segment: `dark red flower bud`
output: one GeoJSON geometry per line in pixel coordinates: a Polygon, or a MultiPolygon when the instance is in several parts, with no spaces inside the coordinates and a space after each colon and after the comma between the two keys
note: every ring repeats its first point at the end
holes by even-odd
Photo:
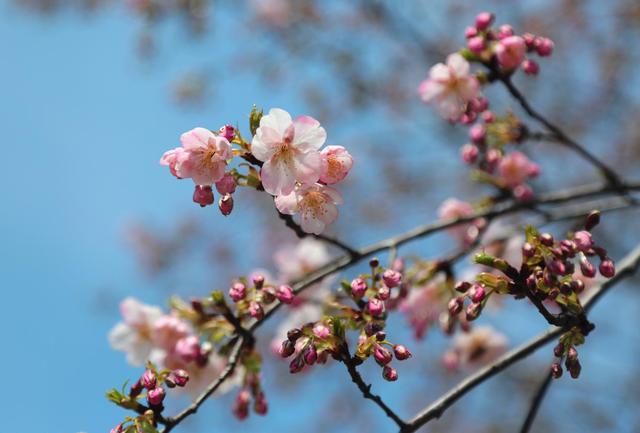
{"type": "Polygon", "coordinates": [[[471,287],[471,283],[465,281],[461,281],[456,284],[455,289],[457,292],[464,293],[468,291],[471,287]]]}
{"type": "Polygon", "coordinates": [[[295,345],[291,340],[287,339],[287,340],[283,341],[280,348],[279,349],[279,353],[281,357],[286,358],[292,355],[295,351],[295,345]]]}
{"type": "Polygon", "coordinates": [[[595,210],[590,213],[589,214],[586,218],[584,228],[585,226],[585,230],[589,231],[599,224],[600,220],[600,212],[597,210],[595,210]]]}
{"type": "Polygon", "coordinates": [[[611,259],[607,258],[601,262],[599,266],[599,270],[602,275],[607,278],[612,278],[615,274],[615,267],[614,263],[611,259]]]}
{"type": "Polygon", "coordinates": [[[557,379],[561,377],[563,373],[562,367],[559,362],[555,362],[551,364],[551,374],[554,379],[557,379]]]}
{"type": "Polygon", "coordinates": [[[458,297],[451,299],[448,304],[448,310],[450,315],[455,316],[461,312],[463,307],[464,298],[462,297],[458,297]]]}
{"type": "Polygon", "coordinates": [[[374,348],[373,355],[374,353],[374,358],[379,365],[383,366],[387,364],[392,361],[392,356],[391,352],[387,349],[378,344],[374,344],[374,348]]]}
{"type": "Polygon", "coordinates": [[[401,360],[399,361],[405,360],[411,357],[412,355],[410,351],[404,346],[399,344],[394,346],[394,352],[396,359],[401,360]]]}
{"type": "Polygon", "coordinates": [[[297,328],[293,328],[287,332],[287,338],[292,342],[294,342],[303,335],[303,331],[297,328]]]}
{"type": "Polygon", "coordinates": [[[398,377],[397,371],[393,368],[388,365],[385,365],[382,374],[384,379],[391,382],[396,381],[398,377]]]}

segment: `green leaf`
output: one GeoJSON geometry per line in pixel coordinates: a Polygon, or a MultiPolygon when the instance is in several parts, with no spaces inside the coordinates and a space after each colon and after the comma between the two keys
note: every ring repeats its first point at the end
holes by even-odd
{"type": "Polygon", "coordinates": [[[252,135],[255,135],[258,128],[260,124],[260,121],[263,115],[263,108],[258,111],[256,106],[254,105],[252,108],[249,118],[249,127],[252,135]]]}

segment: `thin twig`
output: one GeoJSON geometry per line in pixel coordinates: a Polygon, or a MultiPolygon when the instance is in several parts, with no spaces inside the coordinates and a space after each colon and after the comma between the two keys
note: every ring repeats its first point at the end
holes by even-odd
{"type": "Polygon", "coordinates": [[[534,395],[532,400],[524,422],[520,430],[520,433],[528,433],[537,414],[539,408],[545,396],[550,385],[552,380],[552,376],[550,371],[547,371],[545,376],[543,380],[540,384],[534,395]]]}

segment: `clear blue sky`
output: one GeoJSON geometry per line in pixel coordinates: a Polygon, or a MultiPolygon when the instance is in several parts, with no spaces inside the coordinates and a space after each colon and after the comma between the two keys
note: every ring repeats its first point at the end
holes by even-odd
{"type": "MultiPolygon", "coordinates": [[[[105,288],[117,299],[132,294],[150,302],[163,303],[162,296],[150,289],[150,282],[142,277],[122,239],[123,226],[133,218],[142,217],[162,224],[172,222],[176,213],[192,212],[189,187],[173,180],[156,164],[164,149],[174,146],[180,133],[198,125],[213,127],[224,121],[242,121],[252,103],[288,107],[294,113],[304,109],[296,98],[281,92],[275,95],[250,80],[228,84],[235,87],[234,97],[201,110],[178,110],[167,96],[167,84],[201,53],[174,29],[167,31],[161,57],[145,65],[136,59],[133,48],[139,24],[119,11],[84,19],[67,13],[46,19],[34,18],[5,5],[0,10],[0,54],[3,63],[0,82],[0,123],[2,130],[4,164],[0,185],[0,231],[3,241],[0,260],[4,306],[0,319],[4,350],[0,361],[3,389],[0,399],[3,432],[45,433],[106,432],[123,416],[123,411],[108,404],[102,394],[138,372],[125,364],[123,355],[110,350],[105,336],[119,315],[111,298],[105,297],[103,306],[96,305],[96,293],[105,288]]],[[[605,383],[624,383],[623,369],[634,355],[618,348],[620,340],[605,337],[622,329],[604,327],[589,343],[595,349],[584,353],[585,378],[579,382],[562,381],[550,402],[562,402],[563,394],[587,390],[605,383]],[[605,348],[618,351],[619,356],[609,357],[605,348]]],[[[273,413],[268,420],[281,431],[298,431],[306,425],[305,415],[314,414],[314,402],[339,388],[338,383],[326,380],[343,373],[334,371],[332,376],[323,371],[292,391],[296,395],[281,395],[272,402],[273,413]],[[294,421],[282,407],[292,407],[298,416],[294,421]]],[[[422,395],[416,384],[404,384],[404,389],[377,382],[376,386],[400,406],[416,399],[424,403],[436,394],[422,395]]],[[[634,315],[637,309],[614,296],[604,301],[618,312],[634,315]]],[[[228,415],[228,400],[223,404],[208,403],[205,418],[228,415]]],[[[242,426],[231,420],[230,426],[241,431],[266,431],[255,417],[242,426]]],[[[505,331],[518,340],[534,333],[529,326],[505,331]]],[[[625,433],[631,414],[623,409],[616,430],[625,433]]],[[[386,427],[390,424],[367,406],[364,411],[386,427]]],[[[487,394],[463,401],[486,402],[487,394]]],[[[219,217],[216,221],[231,230],[232,223],[219,217]]],[[[609,390],[603,388],[601,397],[606,401],[609,390]]],[[[408,415],[415,403],[401,411],[408,415]]]]}

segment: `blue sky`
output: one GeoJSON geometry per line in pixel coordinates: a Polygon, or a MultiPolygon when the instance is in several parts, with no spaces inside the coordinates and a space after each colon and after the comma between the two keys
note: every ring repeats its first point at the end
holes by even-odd
{"type": "MultiPolygon", "coordinates": [[[[122,239],[123,226],[136,217],[164,224],[172,223],[176,214],[190,213],[206,219],[190,202],[190,185],[174,181],[156,162],[164,150],[174,146],[180,133],[198,125],[213,127],[226,121],[241,121],[255,101],[266,106],[287,106],[293,113],[304,109],[297,98],[282,91],[274,95],[247,77],[226,84],[238,90],[232,97],[201,110],[178,110],[167,96],[167,84],[201,54],[202,45],[185,43],[186,39],[174,27],[164,31],[161,57],[144,64],[135,57],[134,46],[139,24],[119,10],[86,18],[66,13],[45,19],[29,16],[4,5],[0,10],[0,52],[3,62],[0,84],[0,114],[5,162],[0,185],[1,208],[0,229],[3,239],[0,264],[5,308],[0,317],[5,350],[0,362],[4,388],[0,401],[4,432],[103,432],[115,424],[124,413],[103,399],[104,391],[138,372],[125,364],[122,354],[110,351],[105,336],[118,318],[114,300],[132,294],[150,302],[163,303],[162,295],[151,289],[152,282],[142,277],[122,239]],[[114,297],[96,297],[104,289],[114,297]]],[[[315,401],[339,391],[339,383],[330,380],[332,372],[322,372],[293,391],[297,395],[279,395],[272,403],[277,409],[293,404],[298,416],[293,422],[284,410],[276,410],[267,419],[281,430],[299,431],[317,409],[315,401]]],[[[585,354],[584,368],[594,373],[576,385],[578,391],[613,380],[625,383],[621,371],[633,355],[622,350],[619,357],[607,357],[603,346],[615,351],[620,340],[605,338],[622,330],[606,326],[590,343],[601,347],[585,354]]],[[[377,388],[400,403],[408,400],[405,390],[375,381],[377,388]]],[[[206,419],[228,415],[228,402],[216,405],[208,402],[206,419]]],[[[614,296],[608,308],[634,315],[637,309],[614,296]]],[[[254,416],[247,424],[229,424],[240,431],[259,431],[261,426],[254,416]]],[[[520,326],[506,332],[520,340],[534,333],[531,327],[520,326]]],[[[565,380],[552,395],[553,401],[561,401],[571,382],[565,380]]],[[[233,220],[216,218],[222,230],[233,230],[233,220]]],[[[617,431],[625,432],[624,422],[632,416],[623,410],[617,431]]],[[[387,422],[376,413],[365,409],[374,422],[387,422]]],[[[480,393],[474,400],[480,408],[488,395],[480,393]]],[[[427,401],[412,384],[405,384],[422,401],[427,401]]],[[[511,316],[523,313],[516,307],[511,316]]]]}

